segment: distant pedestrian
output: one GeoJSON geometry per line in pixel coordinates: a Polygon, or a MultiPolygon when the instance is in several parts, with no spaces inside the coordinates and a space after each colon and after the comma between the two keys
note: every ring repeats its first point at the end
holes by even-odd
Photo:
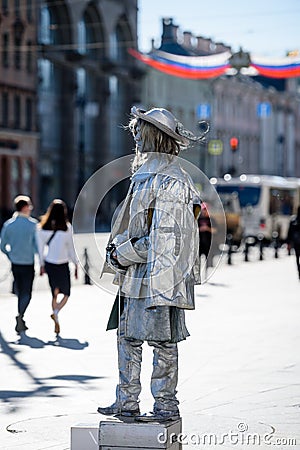
{"type": "Polygon", "coordinates": [[[295,252],[297,268],[298,270],[299,280],[300,278],[300,206],[299,206],[297,211],[297,215],[292,217],[289,228],[288,233],[287,242],[289,251],[293,246],[295,252]]]}
{"type": "Polygon", "coordinates": [[[70,295],[70,289],[71,285],[70,278],[69,262],[72,261],[75,266],[75,278],[78,278],[77,269],[77,259],[73,245],[72,234],[72,227],[68,220],[66,203],[59,199],[54,199],[50,205],[46,213],[42,218],[38,228],[38,244],[40,257],[42,264],[41,276],[45,272],[47,273],[52,294],[52,308],[53,312],[51,316],[55,324],[55,333],[60,334],[60,326],[58,316],[59,311],[64,307],[67,302],[70,295]],[[63,294],[63,298],[58,302],[58,294],[63,294]]]}
{"type": "Polygon", "coordinates": [[[201,213],[198,219],[199,235],[199,254],[205,256],[206,263],[206,267],[212,267],[212,254],[210,258],[209,258],[212,242],[212,235],[216,232],[216,228],[215,223],[210,216],[207,204],[203,202],[201,205],[201,213]]]}
{"type": "Polygon", "coordinates": [[[31,217],[30,215],[33,208],[31,200],[29,196],[20,195],[15,198],[14,201],[16,211],[11,218],[4,223],[1,235],[1,249],[7,256],[11,263],[12,271],[14,279],[14,290],[18,298],[18,315],[16,318],[16,325],[15,330],[18,333],[28,330],[24,320],[24,315],[31,299],[34,276],[34,257],[38,250],[36,236],[37,220],[31,217]]]}

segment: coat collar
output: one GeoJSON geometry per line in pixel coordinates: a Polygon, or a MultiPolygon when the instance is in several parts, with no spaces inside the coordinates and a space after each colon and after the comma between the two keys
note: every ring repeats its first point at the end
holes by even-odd
{"type": "Polygon", "coordinates": [[[133,174],[132,179],[132,184],[136,182],[142,182],[156,175],[168,176],[177,180],[181,181],[185,184],[193,191],[196,196],[199,196],[199,192],[197,191],[191,178],[189,174],[181,167],[179,159],[177,156],[172,156],[167,154],[159,153],[150,153],[147,159],[139,169],[133,174]]]}

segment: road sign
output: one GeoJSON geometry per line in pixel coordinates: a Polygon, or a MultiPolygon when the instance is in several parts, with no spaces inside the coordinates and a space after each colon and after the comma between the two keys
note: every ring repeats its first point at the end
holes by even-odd
{"type": "Polygon", "coordinates": [[[257,116],[261,118],[265,118],[270,116],[271,114],[271,104],[267,102],[262,102],[264,103],[259,103],[257,106],[257,116]]]}
{"type": "Polygon", "coordinates": [[[197,118],[202,119],[209,119],[211,115],[211,108],[210,104],[206,103],[202,103],[204,104],[198,104],[196,108],[196,110],[197,118]]]}
{"type": "Polygon", "coordinates": [[[210,140],[208,144],[208,152],[212,155],[218,155],[222,154],[223,150],[223,142],[220,140],[210,140]]]}

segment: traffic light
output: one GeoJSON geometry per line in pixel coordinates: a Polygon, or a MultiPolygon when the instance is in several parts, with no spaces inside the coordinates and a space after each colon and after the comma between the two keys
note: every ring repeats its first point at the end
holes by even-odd
{"type": "Polygon", "coordinates": [[[234,152],[238,150],[239,141],[237,137],[233,137],[230,139],[230,143],[231,151],[234,152]]]}

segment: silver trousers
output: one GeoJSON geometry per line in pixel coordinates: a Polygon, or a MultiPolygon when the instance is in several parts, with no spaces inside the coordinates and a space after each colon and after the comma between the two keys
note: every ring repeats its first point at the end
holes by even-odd
{"type": "MultiPolygon", "coordinates": [[[[120,409],[125,410],[134,410],[138,409],[139,397],[141,390],[140,376],[141,370],[143,340],[129,339],[124,336],[124,326],[126,310],[125,309],[120,318],[120,328],[118,332],[118,355],[119,377],[119,383],[117,387],[117,403],[120,409]]],[[[151,379],[151,392],[155,401],[153,411],[173,411],[177,412],[179,403],[176,397],[176,388],[178,380],[178,352],[177,343],[147,341],[148,345],[153,346],[153,369],[151,379]]]]}

